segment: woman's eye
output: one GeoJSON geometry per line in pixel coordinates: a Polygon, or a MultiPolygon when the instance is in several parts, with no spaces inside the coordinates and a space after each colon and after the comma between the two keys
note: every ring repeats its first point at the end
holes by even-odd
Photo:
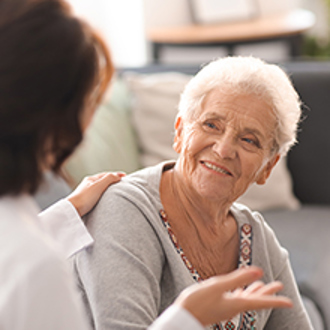
{"type": "Polygon", "coordinates": [[[206,122],[203,124],[209,128],[214,129],[218,128],[216,126],[216,125],[210,122],[206,122]]]}
{"type": "Polygon", "coordinates": [[[244,141],[250,144],[255,144],[257,143],[253,140],[248,138],[243,138],[243,142],[244,141]]]}
{"type": "Polygon", "coordinates": [[[242,141],[246,142],[246,144],[248,144],[250,146],[257,147],[259,148],[260,146],[258,141],[254,139],[250,138],[242,138],[242,141]]]}

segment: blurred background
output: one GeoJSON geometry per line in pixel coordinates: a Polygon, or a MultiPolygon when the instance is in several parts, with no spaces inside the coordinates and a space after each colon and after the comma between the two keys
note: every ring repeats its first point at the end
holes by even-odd
{"type": "MultiPolygon", "coordinates": [[[[305,10],[301,17],[292,18],[295,22],[290,22],[291,18],[282,16],[288,29],[293,24],[306,25],[301,32],[303,39],[299,54],[294,55],[301,57],[326,58],[330,57],[329,34],[329,22],[330,0],[233,0],[229,2],[225,0],[125,0],[118,1],[111,0],[68,0],[77,14],[84,17],[95,26],[106,39],[112,51],[114,62],[117,67],[129,67],[142,66],[153,61],[153,46],[150,34],[156,31],[161,32],[168,28],[185,28],[193,25],[208,26],[232,25],[234,29],[241,23],[252,23],[256,20],[267,20],[271,22],[273,18],[288,14],[300,9],[305,10]]],[[[228,53],[228,48],[221,46],[221,40],[216,42],[209,42],[207,47],[196,46],[192,47],[182,47],[182,43],[176,46],[172,44],[171,47],[163,47],[160,60],[165,63],[200,63],[228,53]]],[[[251,41],[235,45],[235,54],[252,55],[271,61],[286,61],[292,56],[287,42],[273,35],[270,39],[255,42],[251,41]]],[[[171,38],[170,32],[174,38],[177,33],[169,30],[165,38],[171,38]]]]}
{"type": "MultiPolygon", "coordinates": [[[[172,148],[174,122],[181,93],[185,85],[201,66],[215,58],[229,54],[240,55],[253,55],[270,62],[279,63],[289,75],[302,101],[303,117],[298,138],[299,142],[288,155],[280,161],[265,185],[252,185],[239,201],[253,209],[261,211],[276,233],[280,241],[288,250],[301,294],[315,330],[330,330],[330,287],[327,280],[330,276],[330,254],[323,251],[330,251],[329,233],[330,229],[330,126],[330,63],[329,22],[330,0],[115,0],[68,0],[77,14],[86,18],[103,36],[111,49],[113,61],[118,70],[108,94],[96,113],[82,143],[66,163],[64,170],[71,188],[77,185],[84,177],[98,172],[122,170],[129,173],[143,167],[153,165],[167,159],[175,159],[177,155],[172,148]]],[[[50,179],[52,197],[42,189],[36,196],[40,206],[44,207],[68,193],[58,181],[50,179]]]]}

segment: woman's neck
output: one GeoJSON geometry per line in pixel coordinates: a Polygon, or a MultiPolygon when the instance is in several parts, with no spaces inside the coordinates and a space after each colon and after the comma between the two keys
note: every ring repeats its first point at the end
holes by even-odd
{"type": "Polygon", "coordinates": [[[235,219],[230,212],[230,206],[219,202],[216,206],[211,203],[200,198],[193,193],[193,190],[187,189],[186,185],[176,175],[175,169],[171,169],[163,173],[160,189],[161,200],[163,204],[171,229],[184,253],[187,258],[203,279],[216,275],[227,273],[237,268],[239,245],[239,239],[237,223],[235,219]]]}
{"type": "Polygon", "coordinates": [[[220,233],[226,233],[227,225],[232,226],[232,222],[233,218],[230,213],[230,208],[231,204],[224,202],[214,200],[210,201],[202,198],[194,190],[187,186],[179,172],[175,168],[165,171],[163,174],[160,187],[161,199],[166,212],[169,218],[173,220],[180,219],[180,222],[174,225],[193,229],[200,235],[207,236],[207,239],[210,239],[210,235],[218,237],[220,233]]]}

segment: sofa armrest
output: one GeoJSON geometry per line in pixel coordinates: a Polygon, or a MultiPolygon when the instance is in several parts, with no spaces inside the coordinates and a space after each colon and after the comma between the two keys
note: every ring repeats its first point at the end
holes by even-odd
{"type": "Polygon", "coordinates": [[[304,206],[300,209],[295,211],[284,210],[268,211],[263,213],[266,220],[273,229],[282,245],[288,250],[293,269],[301,294],[311,300],[319,312],[324,323],[325,329],[330,329],[330,314],[329,310],[330,302],[330,287],[329,283],[330,273],[330,241],[329,237],[330,229],[330,206],[304,206]]]}

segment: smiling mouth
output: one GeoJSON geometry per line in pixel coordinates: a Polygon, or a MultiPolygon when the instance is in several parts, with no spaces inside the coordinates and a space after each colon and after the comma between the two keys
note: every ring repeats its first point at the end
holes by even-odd
{"type": "Polygon", "coordinates": [[[206,166],[206,167],[219,173],[220,173],[232,176],[232,174],[226,170],[222,168],[218,167],[211,163],[203,161],[201,161],[202,164],[206,166]]]}

